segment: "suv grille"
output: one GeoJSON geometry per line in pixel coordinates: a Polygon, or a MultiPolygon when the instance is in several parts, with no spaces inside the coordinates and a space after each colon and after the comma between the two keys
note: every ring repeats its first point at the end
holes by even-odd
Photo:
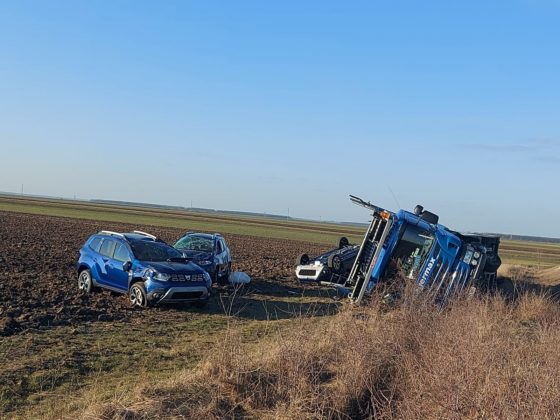
{"type": "Polygon", "coordinates": [[[196,292],[192,291],[194,292],[177,292],[173,293],[171,299],[197,299],[203,296],[203,292],[197,291],[199,292],[196,292]]]}
{"type": "Polygon", "coordinates": [[[301,269],[299,272],[300,275],[307,276],[315,276],[316,274],[316,270],[312,269],[301,269]]]}
{"type": "Polygon", "coordinates": [[[191,275],[185,274],[172,274],[170,278],[170,281],[179,282],[184,282],[188,281],[193,282],[200,282],[204,281],[204,275],[202,274],[195,274],[191,275]]]}

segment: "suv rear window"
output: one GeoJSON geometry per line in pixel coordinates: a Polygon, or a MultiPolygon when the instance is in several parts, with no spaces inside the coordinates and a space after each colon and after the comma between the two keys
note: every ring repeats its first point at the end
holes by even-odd
{"type": "Polygon", "coordinates": [[[101,239],[100,237],[96,237],[92,239],[89,244],[89,247],[96,252],[99,252],[99,248],[101,243],[101,239]]]}
{"type": "Polygon", "coordinates": [[[116,244],[116,242],[110,239],[104,239],[99,252],[103,255],[112,258],[116,244]]]}

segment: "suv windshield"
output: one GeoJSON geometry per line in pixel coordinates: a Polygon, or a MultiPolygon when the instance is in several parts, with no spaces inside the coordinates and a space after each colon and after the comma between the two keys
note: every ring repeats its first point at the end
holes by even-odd
{"type": "Polygon", "coordinates": [[[162,242],[142,241],[135,241],[130,244],[133,252],[136,258],[141,261],[146,261],[161,262],[176,259],[183,259],[183,255],[178,251],[172,247],[162,242]]]}
{"type": "Polygon", "coordinates": [[[433,234],[429,231],[424,230],[417,226],[407,225],[395,250],[393,257],[397,260],[404,271],[405,276],[411,279],[416,278],[420,269],[423,265],[432,247],[434,240],[433,234]]]}
{"type": "Polygon", "coordinates": [[[213,252],[214,243],[213,239],[205,237],[199,236],[185,236],[178,241],[175,245],[175,248],[183,250],[191,250],[207,252],[213,252]]]}

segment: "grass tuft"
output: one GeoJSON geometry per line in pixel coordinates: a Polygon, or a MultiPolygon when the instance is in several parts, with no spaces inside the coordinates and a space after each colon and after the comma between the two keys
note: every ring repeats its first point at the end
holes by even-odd
{"type": "Polygon", "coordinates": [[[294,322],[292,329],[273,332],[256,346],[248,346],[234,328],[196,370],[187,371],[156,387],[145,387],[136,403],[121,408],[114,403],[89,407],[88,416],[107,418],[153,418],[157,417],[216,418],[264,417],[275,418],[550,418],[557,416],[556,403],[560,397],[560,365],[556,351],[560,343],[560,308],[544,296],[524,295],[514,305],[499,296],[489,297],[459,298],[442,310],[434,306],[421,295],[408,291],[397,307],[389,309],[377,300],[366,308],[346,308],[327,320],[310,320],[303,317],[294,322]]]}

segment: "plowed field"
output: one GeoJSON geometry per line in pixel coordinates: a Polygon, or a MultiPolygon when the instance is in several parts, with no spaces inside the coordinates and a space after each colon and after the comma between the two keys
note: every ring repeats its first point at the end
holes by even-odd
{"type": "MultiPolygon", "coordinates": [[[[127,231],[138,229],[150,232],[172,244],[185,231],[180,229],[110,223],[57,217],[1,212],[0,217],[0,335],[13,335],[27,330],[46,329],[56,326],[77,324],[87,322],[107,322],[125,318],[164,319],[184,318],[185,311],[197,311],[187,307],[168,307],[137,310],[131,308],[125,296],[103,291],[87,295],[80,293],[77,288],[75,267],[79,249],[88,236],[100,230],[127,231]]],[[[329,247],[304,242],[229,234],[225,236],[234,257],[234,270],[246,271],[253,279],[249,293],[276,296],[301,293],[302,289],[293,278],[293,266],[296,256],[302,252],[320,253],[329,247]]],[[[227,290],[216,290],[212,302],[205,311],[221,311],[220,296],[230,292],[227,290]]]]}

